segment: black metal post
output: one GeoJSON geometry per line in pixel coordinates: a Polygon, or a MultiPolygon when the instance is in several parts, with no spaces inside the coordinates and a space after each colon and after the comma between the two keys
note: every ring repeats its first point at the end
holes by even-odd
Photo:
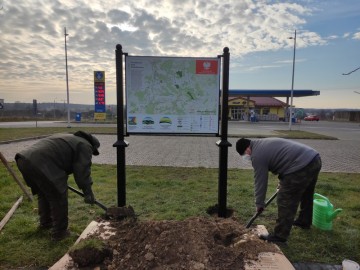
{"type": "Polygon", "coordinates": [[[230,57],[229,48],[225,47],[223,50],[223,57],[222,80],[222,100],[221,109],[222,107],[221,116],[221,139],[216,143],[219,148],[219,170],[218,193],[218,217],[226,217],[227,211],[227,181],[228,159],[228,147],[231,147],[231,143],[227,142],[228,136],[228,104],[229,82],[229,67],[230,57]]]}
{"type": "Polygon", "coordinates": [[[65,45],[65,53],[66,71],[66,77],[67,95],[67,116],[68,128],[71,128],[70,123],[70,110],[69,95],[69,91],[68,74],[68,70],[67,53],[67,41],[66,37],[70,34],[67,34],[66,30],[66,26],[64,29],[65,45]]]}
{"type": "Polygon", "coordinates": [[[295,65],[295,61],[296,43],[296,29],[295,32],[294,37],[288,38],[290,39],[294,39],[293,59],[292,77],[291,95],[290,105],[289,116],[289,129],[291,132],[292,127],[293,109],[293,101],[294,83],[294,79],[295,65]]]}
{"type": "Polygon", "coordinates": [[[116,70],[117,92],[117,142],[113,144],[113,147],[117,147],[117,194],[118,206],[121,207],[126,205],[126,171],[125,152],[125,148],[130,144],[124,140],[124,106],[123,71],[123,54],[122,47],[119,43],[116,46],[116,70]]]}

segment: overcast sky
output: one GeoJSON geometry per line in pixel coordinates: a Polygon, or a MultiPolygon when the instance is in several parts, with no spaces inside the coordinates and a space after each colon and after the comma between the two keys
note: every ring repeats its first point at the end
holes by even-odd
{"type": "Polygon", "coordinates": [[[294,99],[294,106],[302,108],[360,108],[360,82],[360,70],[350,73],[360,66],[360,0],[300,0],[296,1],[266,0],[168,0],[164,1],[150,0],[96,0],[0,0],[0,33],[1,37],[0,64],[0,98],[8,102],[31,102],[36,99],[40,102],[65,102],[66,92],[64,26],[68,33],[67,39],[70,103],[94,104],[93,71],[103,69],[106,73],[106,104],[116,104],[115,67],[115,44],[121,44],[124,51],[132,55],[155,56],[215,57],[223,52],[223,47],[230,47],[230,89],[291,89],[294,40],[294,30],[297,29],[294,89],[308,89],[320,91],[320,96],[294,99]]]}

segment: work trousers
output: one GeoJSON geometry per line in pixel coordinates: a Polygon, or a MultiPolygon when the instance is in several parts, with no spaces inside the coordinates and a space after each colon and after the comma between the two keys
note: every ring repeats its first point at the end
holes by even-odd
{"type": "Polygon", "coordinates": [[[60,233],[66,231],[68,226],[68,195],[67,190],[61,194],[51,182],[44,175],[31,165],[30,161],[18,155],[15,158],[19,169],[22,174],[24,179],[28,186],[32,188],[32,193],[38,195],[38,212],[40,219],[40,227],[45,228],[52,228],[54,234],[60,233]]]}
{"type": "Polygon", "coordinates": [[[318,177],[322,164],[320,156],[318,155],[305,167],[298,171],[279,177],[280,182],[280,186],[277,197],[278,212],[278,216],[274,230],[274,234],[280,238],[287,239],[289,235],[298,209],[300,204],[299,214],[297,220],[300,224],[310,227],[312,223],[313,203],[313,197],[318,177]]]}

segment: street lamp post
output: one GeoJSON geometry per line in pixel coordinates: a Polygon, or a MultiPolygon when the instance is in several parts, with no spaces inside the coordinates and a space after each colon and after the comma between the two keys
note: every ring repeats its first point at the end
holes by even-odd
{"type": "Polygon", "coordinates": [[[292,128],[292,116],[293,110],[292,112],[293,106],[293,99],[294,81],[295,63],[296,44],[296,31],[295,29],[294,37],[289,37],[289,39],[294,39],[293,54],[293,61],[292,78],[291,95],[290,105],[289,116],[289,130],[293,129],[292,128]]]}
{"type": "Polygon", "coordinates": [[[54,121],[56,118],[56,97],[54,100],[54,121]]]}
{"type": "Polygon", "coordinates": [[[70,128],[70,115],[69,98],[69,91],[68,74],[67,56],[67,40],[66,38],[68,35],[66,31],[66,27],[64,27],[65,46],[65,54],[66,72],[66,77],[67,95],[67,110],[68,126],[66,127],[70,128]]]}

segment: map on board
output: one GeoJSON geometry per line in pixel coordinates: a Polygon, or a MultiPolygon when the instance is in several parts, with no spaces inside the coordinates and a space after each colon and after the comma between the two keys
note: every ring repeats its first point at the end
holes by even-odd
{"type": "Polygon", "coordinates": [[[220,60],[217,58],[192,58],[170,57],[126,56],[125,67],[126,89],[127,129],[128,133],[204,133],[217,134],[219,121],[219,80],[220,60]]]}

